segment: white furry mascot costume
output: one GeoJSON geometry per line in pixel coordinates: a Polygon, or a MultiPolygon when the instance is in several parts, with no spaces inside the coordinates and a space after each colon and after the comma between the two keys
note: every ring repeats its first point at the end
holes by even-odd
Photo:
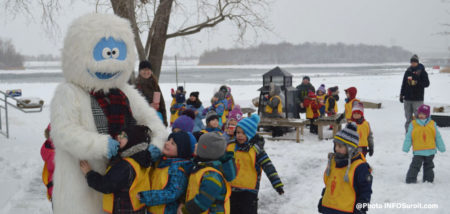
{"type": "MultiPolygon", "coordinates": [[[[122,97],[122,105],[128,114],[124,116],[122,125],[132,124],[147,125],[152,131],[152,143],[161,149],[167,137],[166,129],[154,110],[150,107],[142,96],[131,86],[126,83],[134,67],[136,58],[134,38],[129,21],[114,15],[98,14],[90,14],[77,19],[73,22],[68,30],[64,43],[62,65],[65,81],[57,87],[51,105],[51,123],[52,127],[51,136],[55,145],[55,163],[53,201],[54,214],[71,213],[89,214],[104,213],[102,207],[102,194],[88,187],[86,179],[80,169],[80,160],[87,160],[93,169],[100,173],[105,173],[108,160],[118,150],[111,133],[110,120],[108,111],[105,112],[105,104],[101,105],[94,94],[100,92],[106,94],[105,100],[109,100],[108,94],[112,94],[112,90],[122,97]]],[[[117,130],[117,120],[115,124],[117,130]]]]}

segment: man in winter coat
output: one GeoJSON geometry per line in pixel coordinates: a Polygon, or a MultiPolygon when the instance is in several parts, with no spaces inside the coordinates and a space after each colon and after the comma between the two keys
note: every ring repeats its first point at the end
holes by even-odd
{"type": "Polygon", "coordinates": [[[413,55],[411,59],[410,58],[411,65],[405,72],[402,83],[400,95],[400,102],[404,103],[405,117],[406,117],[405,130],[407,133],[409,125],[413,118],[413,113],[417,119],[417,110],[419,106],[423,104],[424,98],[424,89],[430,85],[428,75],[423,64],[419,63],[419,59],[417,55],[413,55]]]}
{"type": "Polygon", "coordinates": [[[308,76],[304,76],[301,84],[296,87],[298,94],[297,103],[298,101],[298,113],[304,113],[306,112],[306,108],[303,106],[303,102],[306,97],[308,96],[308,92],[315,92],[315,88],[310,82],[310,77],[308,76]]]}

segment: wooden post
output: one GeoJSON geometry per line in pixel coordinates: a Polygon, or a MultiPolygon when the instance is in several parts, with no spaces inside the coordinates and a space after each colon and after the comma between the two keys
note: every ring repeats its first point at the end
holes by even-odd
{"type": "Polygon", "coordinates": [[[317,123],[318,130],[318,134],[319,140],[323,140],[323,124],[321,123],[317,123]]]}
{"type": "Polygon", "coordinates": [[[300,143],[300,129],[297,125],[296,130],[296,142],[299,143],[300,143]]]}

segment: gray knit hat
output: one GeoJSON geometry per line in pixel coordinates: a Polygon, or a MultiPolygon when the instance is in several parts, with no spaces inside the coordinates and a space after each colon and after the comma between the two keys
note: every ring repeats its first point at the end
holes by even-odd
{"type": "Polygon", "coordinates": [[[210,160],[217,160],[225,154],[227,144],[225,138],[217,132],[210,132],[202,135],[199,139],[197,147],[197,156],[203,159],[210,160]]]}
{"type": "Polygon", "coordinates": [[[222,100],[225,99],[225,94],[221,91],[219,91],[215,93],[214,96],[215,97],[219,98],[218,99],[218,100],[222,100]]]}
{"type": "MultiPolygon", "coordinates": [[[[350,168],[351,162],[352,157],[358,152],[359,136],[359,135],[357,131],[357,125],[353,122],[349,123],[348,123],[344,129],[338,132],[334,138],[333,142],[338,143],[339,143],[346,146],[347,147],[348,155],[348,164],[344,179],[347,183],[348,181],[349,183],[348,172],[350,168]]],[[[326,170],[327,176],[329,176],[330,172],[331,163],[331,159],[329,156],[327,171],[326,170]]]]}
{"type": "Polygon", "coordinates": [[[211,120],[215,119],[219,120],[219,116],[217,114],[214,110],[212,110],[208,112],[207,113],[205,117],[206,121],[207,126],[211,120]]]}

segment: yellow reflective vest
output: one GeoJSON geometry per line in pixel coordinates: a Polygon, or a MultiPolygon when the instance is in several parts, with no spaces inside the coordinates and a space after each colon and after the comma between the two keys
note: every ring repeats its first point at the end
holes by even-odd
{"type": "Polygon", "coordinates": [[[370,133],[370,126],[368,122],[366,121],[365,121],[361,124],[357,124],[357,131],[359,135],[359,142],[358,147],[368,147],[368,137],[370,133]]]}
{"type": "MultiPolygon", "coordinates": [[[[205,167],[191,174],[189,178],[188,187],[186,193],[186,202],[187,202],[194,199],[197,194],[199,194],[199,191],[201,183],[203,176],[206,172],[212,171],[218,173],[222,178],[223,179],[226,186],[227,190],[225,198],[224,203],[225,214],[230,214],[230,200],[229,200],[231,193],[231,188],[230,184],[226,180],[222,173],[218,170],[212,167],[205,167]]],[[[209,209],[202,213],[203,214],[207,214],[209,213],[209,209]]]]}
{"type": "Polygon", "coordinates": [[[352,162],[348,174],[349,182],[345,182],[344,178],[347,168],[348,167],[337,168],[334,158],[331,161],[330,175],[328,177],[325,171],[324,176],[324,182],[326,186],[326,189],[322,199],[322,206],[343,212],[353,213],[356,201],[356,194],[355,190],[353,186],[354,178],[354,174],[357,167],[362,164],[365,163],[365,159],[359,159],[352,162]]]}
{"type": "Polygon", "coordinates": [[[412,141],[413,151],[436,149],[436,133],[435,122],[432,120],[427,124],[424,126],[419,125],[416,120],[413,120],[412,123],[413,127],[412,134],[412,141]]]}
{"type": "MultiPolygon", "coordinates": [[[[145,204],[141,203],[137,196],[139,192],[151,190],[150,189],[149,172],[150,168],[141,167],[141,165],[133,159],[129,157],[124,158],[133,168],[136,175],[129,190],[129,195],[133,209],[133,211],[137,211],[145,207],[145,204]]],[[[103,194],[103,210],[108,213],[113,213],[114,207],[114,194],[112,193],[110,194],[103,194]]],[[[108,172],[110,168],[108,168],[107,171],[108,172]]]]}
{"type": "Polygon", "coordinates": [[[345,117],[349,122],[352,117],[352,114],[353,104],[355,101],[360,102],[360,100],[359,100],[355,98],[345,104],[345,117]]]}
{"type": "Polygon", "coordinates": [[[236,143],[232,143],[227,146],[227,151],[231,151],[235,153],[236,174],[236,178],[231,182],[231,186],[236,188],[243,189],[255,190],[258,183],[258,177],[260,176],[261,170],[257,171],[255,167],[256,165],[256,152],[254,148],[250,148],[248,152],[236,150],[236,143]]]}
{"type": "MultiPolygon", "coordinates": [[[[163,190],[167,185],[169,180],[169,176],[168,171],[170,166],[169,166],[162,168],[158,168],[156,167],[151,169],[150,172],[150,190],[163,190]]],[[[163,205],[153,206],[147,208],[148,212],[152,214],[164,214],[166,206],[164,203],[163,205]]],[[[158,164],[159,163],[155,164],[158,165],[158,164]]]]}

